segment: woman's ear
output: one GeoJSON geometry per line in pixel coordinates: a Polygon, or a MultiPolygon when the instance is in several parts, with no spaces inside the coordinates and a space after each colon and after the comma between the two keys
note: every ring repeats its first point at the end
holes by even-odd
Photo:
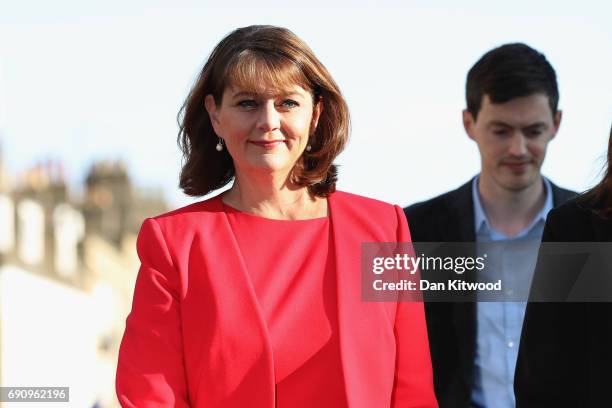
{"type": "Polygon", "coordinates": [[[323,110],[323,101],[322,97],[319,97],[313,108],[313,113],[311,121],[311,129],[312,129],[311,133],[313,133],[316,129],[321,114],[323,110]]]}
{"type": "Polygon", "coordinates": [[[211,123],[216,134],[219,135],[220,133],[220,123],[218,119],[218,111],[217,107],[216,102],[212,94],[205,95],[205,107],[208,113],[211,123]]]}

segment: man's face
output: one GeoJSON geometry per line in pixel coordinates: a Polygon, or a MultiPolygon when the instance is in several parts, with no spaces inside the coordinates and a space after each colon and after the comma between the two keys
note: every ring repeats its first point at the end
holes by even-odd
{"type": "Polygon", "coordinates": [[[481,177],[485,177],[503,189],[514,191],[524,190],[539,180],[540,176],[540,170],[544,160],[547,146],[558,130],[561,118],[560,110],[553,116],[549,104],[548,97],[543,94],[535,94],[528,96],[515,98],[505,103],[495,104],[491,102],[488,95],[484,96],[481,108],[476,119],[466,109],[463,113],[464,126],[470,138],[477,143],[481,158],[481,177]]]}

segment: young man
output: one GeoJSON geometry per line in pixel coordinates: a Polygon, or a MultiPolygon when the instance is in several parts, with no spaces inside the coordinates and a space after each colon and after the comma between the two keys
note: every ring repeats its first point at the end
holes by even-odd
{"type": "MultiPolygon", "coordinates": [[[[555,72],[544,55],[524,44],[507,44],[487,52],[468,72],[466,88],[467,109],[463,110],[463,123],[468,136],[477,144],[481,158],[481,172],[458,189],[405,209],[413,242],[475,242],[518,241],[539,242],[548,210],[572,197],[573,193],[557,187],[540,174],[548,143],[555,137],[561,121],[561,111],[557,109],[559,97],[555,72]]],[[[426,303],[426,312],[436,391],[440,407],[514,407],[513,378],[525,307],[525,302],[471,302],[437,303],[426,303]]],[[[515,279],[531,279],[534,266],[529,257],[512,257],[513,253],[504,253],[503,274],[512,273],[515,279]]]]}

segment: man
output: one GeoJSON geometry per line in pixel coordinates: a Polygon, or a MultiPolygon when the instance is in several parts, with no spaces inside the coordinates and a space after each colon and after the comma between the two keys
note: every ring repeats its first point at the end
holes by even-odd
{"type": "MultiPolygon", "coordinates": [[[[468,136],[477,144],[481,159],[481,173],[459,188],[425,202],[415,204],[405,209],[413,242],[476,242],[517,241],[539,242],[548,210],[572,197],[573,193],[556,186],[540,174],[548,143],[556,136],[562,116],[558,106],[559,97],[555,71],[543,55],[525,44],[507,44],[487,52],[468,72],[466,88],[467,109],[463,110],[463,123],[468,136]]],[[[441,407],[514,407],[513,380],[525,302],[468,302],[438,303],[426,303],[426,313],[436,392],[441,407]]],[[[511,263],[502,262],[505,269],[521,279],[531,279],[534,267],[532,257],[514,257],[511,263]]],[[[513,255],[504,253],[507,260],[513,255]]]]}

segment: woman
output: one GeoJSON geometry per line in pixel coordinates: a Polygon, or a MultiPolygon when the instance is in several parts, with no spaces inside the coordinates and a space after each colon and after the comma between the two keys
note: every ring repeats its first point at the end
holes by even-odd
{"type": "Polygon", "coordinates": [[[231,188],[218,196],[145,221],[136,244],[142,264],[119,356],[116,391],[123,406],[228,407],[436,407],[422,303],[364,302],[360,300],[360,243],[411,240],[401,208],[373,200],[335,191],[336,169],[332,162],[342,150],[348,137],[348,109],[335,82],[309,48],[287,29],[269,26],[252,26],[233,31],[214,48],[184,106],[179,141],[185,157],[179,184],[188,195],[202,196],[233,182],[231,188]]]}
{"type": "MultiPolygon", "coordinates": [[[[541,302],[528,304],[523,327],[515,377],[515,388],[517,407],[612,407],[612,396],[610,392],[612,359],[612,303],[578,302],[542,302],[549,299],[558,300],[570,296],[571,284],[565,286],[566,282],[576,282],[580,272],[589,273],[580,267],[584,264],[582,255],[573,258],[568,254],[563,254],[564,258],[556,257],[545,268],[541,250],[532,288],[532,298],[537,297],[541,302]],[[548,278],[548,273],[556,275],[548,278]]],[[[542,242],[612,242],[612,133],[611,129],[607,159],[607,168],[603,180],[591,190],[551,211],[547,217],[542,242]]],[[[612,273],[612,265],[607,263],[595,269],[599,284],[605,285],[612,273]]],[[[611,244],[603,249],[608,252],[611,244]]],[[[579,249],[587,247],[583,243],[579,249]]],[[[606,259],[610,260],[609,251],[606,259]]],[[[593,291],[600,289],[591,287],[593,291]]]]}

